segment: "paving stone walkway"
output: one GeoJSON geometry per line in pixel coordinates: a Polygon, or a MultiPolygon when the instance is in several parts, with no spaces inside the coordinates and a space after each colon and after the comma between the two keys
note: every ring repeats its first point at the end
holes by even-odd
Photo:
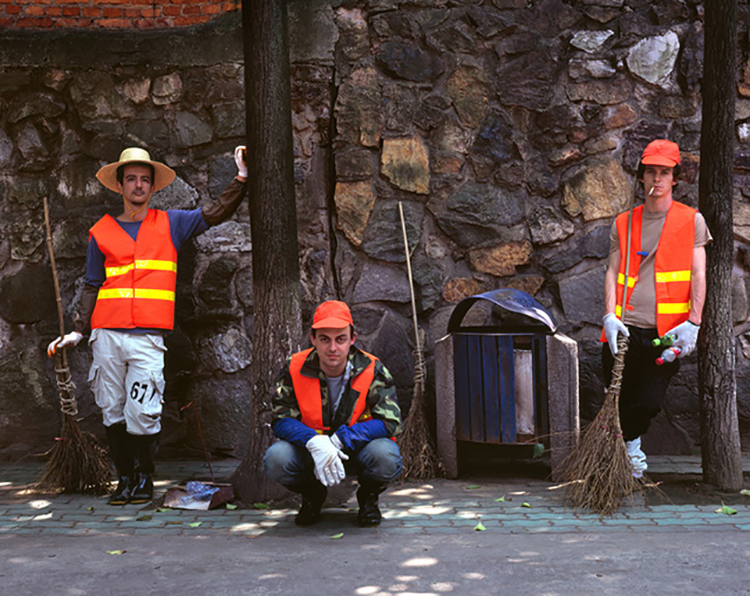
{"type": "MultiPolygon", "coordinates": [[[[171,509],[152,505],[115,507],[106,505],[106,498],[77,495],[39,495],[28,490],[41,475],[42,467],[39,463],[0,464],[0,535],[90,535],[177,536],[219,535],[252,537],[273,536],[335,535],[339,532],[402,535],[470,534],[476,532],[512,534],[637,532],[648,533],[666,530],[673,532],[707,529],[723,532],[750,532],[750,498],[731,507],[737,512],[731,515],[716,512],[723,503],[701,504],[676,504],[653,498],[628,504],[614,516],[605,518],[566,508],[563,488],[551,482],[533,478],[472,478],[405,483],[392,486],[381,498],[384,520],[379,529],[356,528],[356,501],[353,496],[340,507],[326,507],[323,521],[312,528],[297,528],[293,522],[296,508],[268,508],[260,504],[252,508],[221,508],[209,511],[171,509]]],[[[191,461],[158,462],[157,498],[189,478],[209,478],[206,463],[191,461]]],[[[693,457],[651,457],[649,473],[700,474],[700,460],[693,457]]],[[[212,464],[216,479],[227,479],[239,463],[235,460],[223,460],[212,464]]]]}

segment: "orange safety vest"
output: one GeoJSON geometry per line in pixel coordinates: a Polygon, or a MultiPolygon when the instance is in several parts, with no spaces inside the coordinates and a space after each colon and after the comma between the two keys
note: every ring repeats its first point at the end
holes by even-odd
{"type": "MultiPolygon", "coordinates": [[[[321,434],[331,428],[323,426],[323,417],[320,381],[318,377],[310,377],[301,373],[304,362],[314,348],[310,348],[292,355],[289,371],[302,417],[302,423],[321,434]]],[[[348,424],[350,426],[358,422],[367,420],[372,417],[366,403],[366,399],[374,376],[375,363],[378,359],[367,352],[363,352],[370,360],[368,366],[351,380],[352,390],[358,392],[358,398],[348,424]]]]}
{"type": "MultiPolygon", "coordinates": [[[[655,255],[655,283],[657,331],[661,337],[672,328],[688,319],[691,307],[690,298],[692,262],[695,231],[695,214],[697,210],[678,202],[674,201],[667,213],[655,255]]],[[[641,260],[641,236],[643,213],[643,206],[638,206],[633,212],[630,264],[626,309],[632,310],[629,301],[638,279],[638,272],[641,260]]],[[[616,289],[616,315],[622,319],[622,298],[624,290],[628,217],[628,212],[619,215],[616,220],[621,256],[616,289]]]]}
{"type": "Polygon", "coordinates": [[[119,328],[123,329],[144,328],[173,329],[177,262],[177,252],[172,242],[168,212],[151,209],[141,224],[135,242],[111,216],[106,215],[91,228],[90,233],[105,256],[106,279],[99,291],[91,323],[92,328],[119,328]]]}

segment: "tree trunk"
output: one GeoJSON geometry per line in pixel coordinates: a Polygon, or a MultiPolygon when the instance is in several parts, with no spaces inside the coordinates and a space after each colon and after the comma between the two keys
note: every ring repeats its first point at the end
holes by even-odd
{"type": "Polygon", "coordinates": [[[734,119],[736,73],[736,0],[705,0],[705,47],[702,91],[703,95],[699,205],[715,241],[707,247],[707,293],[699,344],[699,390],[701,397],[701,435],[703,476],[705,481],[725,490],[739,490],[742,486],[742,470],[736,399],[735,361],[732,319],[731,289],[733,252],[733,215],[732,211],[733,189],[734,119]]]}
{"type": "Polygon", "coordinates": [[[263,454],[272,441],[270,401],[276,378],[285,359],[298,349],[302,334],[300,308],[300,278],[293,169],[293,150],[286,0],[242,0],[245,73],[248,181],[252,244],[254,314],[250,437],[246,454],[232,479],[236,495],[244,502],[257,501],[284,494],[280,487],[267,481],[262,468],[263,454]]]}

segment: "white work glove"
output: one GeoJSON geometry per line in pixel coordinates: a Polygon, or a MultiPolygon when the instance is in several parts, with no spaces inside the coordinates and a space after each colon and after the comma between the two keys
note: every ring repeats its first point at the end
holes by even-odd
{"type": "Polygon", "coordinates": [[[617,353],[617,343],[619,333],[622,333],[625,337],[629,337],[629,332],[627,328],[617,316],[613,313],[609,313],[603,317],[604,332],[611,352],[614,357],[617,353]]]}
{"type": "Polygon", "coordinates": [[[238,170],[238,175],[247,179],[248,175],[247,163],[246,165],[245,158],[246,146],[242,145],[235,148],[234,153],[234,157],[238,170]]]}
{"type": "Polygon", "coordinates": [[[682,358],[692,353],[695,349],[700,326],[686,321],[666,332],[669,334],[674,334],[676,338],[672,345],[673,348],[679,348],[680,352],[677,358],[682,358]]]}
{"type": "Polygon", "coordinates": [[[49,344],[47,351],[48,357],[52,358],[58,349],[62,349],[76,346],[84,336],[80,333],[74,331],[61,337],[59,337],[49,344]]]}
{"type": "Polygon", "coordinates": [[[349,460],[348,456],[339,449],[335,447],[330,437],[326,435],[316,435],[305,444],[312,457],[315,465],[315,476],[324,486],[328,487],[333,486],[341,482],[346,476],[342,460],[349,460]]]}

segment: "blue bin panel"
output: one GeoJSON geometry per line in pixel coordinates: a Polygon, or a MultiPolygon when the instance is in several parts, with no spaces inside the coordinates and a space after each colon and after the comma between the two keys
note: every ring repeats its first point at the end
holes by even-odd
{"type": "Polygon", "coordinates": [[[484,398],[483,377],[481,368],[482,364],[482,338],[478,336],[470,336],[468,340],[468,367],[470,422],[470,436],[472,441],[485,442],[484,431],[484,398]]]}
{"type": "Polygon", "coordinates": [[[475,442],[490,443],[512,443],[516,442],[515,375],[512,336],[482,335],[455,335],[454,340],[454,354],[457,439],[475,442]]]}

